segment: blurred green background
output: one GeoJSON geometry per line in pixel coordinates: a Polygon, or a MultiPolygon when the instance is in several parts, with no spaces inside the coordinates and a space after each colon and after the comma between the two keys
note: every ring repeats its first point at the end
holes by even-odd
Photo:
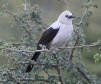
{"type": "MultiPolygon", "coordinates": [[[[89,18],[85,17],[87,18],[84,19],[90,23],[88,27],[83,25],[81,26],[84,31],[84,32],[86,35],[86,44],[89,44],[97,41],[99,37],[100,39],[101,37],[101,7],[100,3],[101,5],[101,0],[94,0],[94,1],[98,6],[98,8],[91,7],[90,9],[93,13],[93,15],[89,18]]],[[[28,0],[30,1],[32,5],[38,4],[40,7],[42,11],[41,16],[43,22],[48,25],[52,24],[58,17],[60,13],[64,11],[65,9],[66,11],[66,6],[64,2],[63,1],[60,3],[55,0],[28,0]]],[[[10,17],[6,17],[4,18],[0,18],[0,38],[2,38],[6,40],[9,40],[9,37],[15,37],[17,42],[18,40],[19,42],[19,40],[21,33],[17,28],[18,27],[11,28],[9,21],[12,18],[10,17]]],[[[101,66],[100,64],[101,62],[95,63],[93,58],[94,54],[99,53],[101,53],[101,51],[97,48],[93,48],[91,52],[87,53],[83,53],[82,55],[82,59],[84,62],[87,69],[88,70],[93,74],[98,74],[96,75],[101,77],[101,66]]],[[[87,0],[66,0],[71,4],[68,9],[73,12],[75,16],[82,16],[85,10],[84,8],[81,8],[81,5],[85,2],[87,2],[87,0]]],[[[3,11],[4,9],[2,7],[3,4],[8,4],[9,9],[12,11],[16,12],[19,5],[21,5],[20,0],[0,0],[0,11],[3,11]]],[[[0,66],[1,66],[6,63],[7,63],[7,59],[3,57],[0,57],[0,66]]],[[[76,20],[74,20],[73,23],[76,23],[76,20]]]]}

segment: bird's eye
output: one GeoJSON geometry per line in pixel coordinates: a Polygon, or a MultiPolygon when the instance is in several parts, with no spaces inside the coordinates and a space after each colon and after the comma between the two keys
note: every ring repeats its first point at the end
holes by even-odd
{"type": "Polygon", "coordinates": [[[68,17],[68,15],[65,15],[65,17],[68,17]]]}

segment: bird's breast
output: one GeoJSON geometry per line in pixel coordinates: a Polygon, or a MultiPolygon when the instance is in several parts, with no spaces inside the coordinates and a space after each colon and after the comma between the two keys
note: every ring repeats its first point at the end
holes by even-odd
{"type": "Polygon", "coordinates": [[[51,41],[50,46],[55,46],[60,47],[64,45],[65,43],[66,45],[66,43],[70,38],[72,34],[73,30],[73,27],[72,26],[66,27],[68,26],[63,26],[62,28],[61,26],[57,34],[53,40],[51,41]]]}

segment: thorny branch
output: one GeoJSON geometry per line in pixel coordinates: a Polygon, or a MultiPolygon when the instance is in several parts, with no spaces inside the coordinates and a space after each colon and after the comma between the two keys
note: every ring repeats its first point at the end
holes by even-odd
{"type": "MultiPolygon", "coordinates": [[[[72,49],[72,53],[70,55],[70,59],[68,60],[72,60],[72,56],[74,49],[78,48],[82,49],[80,48],[89,47],[97,47],[101,46],[100,42],[99,44],[93,44],[87,45],[77,46],[76,47],[77,41],[73,47],[65,47],[65,48],[70,49],[72,49]]],[[[55,52],[47,49],[37,50],[33,51],[27,50],[22,50],[14,49],[14,51],[21,52],[35,53],[36,52],[45,52],[52,53],[55,52]]],[[[60,76],[59,81],[60,79],[61,84],[64,84],[64,82],[61,77],[62,76],[59,68],[56,64],[52,64],[49,66],[55,67],[57,71],[59,76],[60,76]]],[[[85,79],[90,83],[90,81],[87,76],[84,72],[81,72],[83,71],[79,69],[81,68],[75,68],[79,71],[77,72],[80,72],[85,79]]],[[[32,63],[32,65],[47,65],[44,63],[32,63]]],[[[29,62],[19,62],[19,64],[26,65],[24,64],[29,64],[29,62]]],[[[57,62],[57,64],[59,64],[59,60],[57,60],[56,56],[55,58],[57,62]]],[[[5,48],[6,51],[6,49],[9,50],[13,50],[9,48],[5,48]]],[[[63,48],[59,48],[61,49],[64,49],[64,46],[63,48]]],[[[48,75],[50,74],[46,72],[48,75]]],[[[94,82],[93,84],[95,84],[94,82]]],[[[2,80],[1,79],[1,81],[2,81],[2,80]]]]}
{"type": "MultiPolygon", "coordinates": [[[[47,83],[51,81],[47,79],[39,79],[37,80],[33,78],[19,78],[13,77],[8,71],[6,72],[1,73],[4,75],[2,76],[7,76],[13,80],[14,81],[18,82],[19,80],[19,82],[22,81],[34,81],[32,82],[36,81],[40,81],[47,82],[47,83]]],[[[8,80],[4,80],[0,79],[0,82],[6,82],[8,80]]],[[[54,80],[50,82],[55,83],[56,83],[54,80]]]]}
{"type": "Polygon", "coordinates": [[[28,10],[27,9],[26,3],[23,3],[22,5],[24,8],[24,10],[28,10]]]}
{"type": "Polygon", "coordinates": [[[64,0],[65,3],[68,9],[68,5],[67,0],[64,0]]]}
{"type": "MultiPolygon", "coordinates": [[[[46,49],[38,50],[30,51],[32,50],[22,50],[15,48],[16,49],[8,48],[2,48],[5,50],[15,51],[21,53],[19,52],[31,53],[40,52],[44,52],[53,53],[54,51],[46,49]]],[[[65,47],[61,47],[57,49],[77,49],[78,48],[79,49],[84,48],[88,47],[86,48],[95,47],[100,47],[101,45],[101,43],[97,43],[97,44],[83,45],[79,46],[65,47]]],[[[76,44],[76,43],[75,42],[75,44],[76,44]]]]}
{"type": "MultiPolygon", "coordinates": [[[[72,60],[74,49],[75,51],[75,48],[71,48],[73,49],[71,51],[68,59],[71,60],[72,60]]],[[[77,45],[79,37],[77,35],[76,41],[73,47],[74,47],[77,45]]]]}
{"type": "Polygon", "coordinates": [[[90,83],[91,83],[87,76],[84,72],[81,71],[79,67],[75,68],[79,71],[77,72],[80,72],[85,79],[90,83]]]}
{"type": "Polygon", "coordinates": [[[3,76],[7,76],[6,75],[10,78],[15,81],[17,81],[15,77],[13,76],[7,71],[8,72],[3,72],[3,76]]]}
{"type": "Polygon", "coordinates": [[[88,11],[88,8],[86,8],[85,12],[81,18],[80,21],[77,26],[79,27],[83,22],[84,18],[86,15],[88,11]]]}
{"type": "MultiPolygon", "coordinates": [[[[30,53],[34,53],[34,52],[51,52],[52,53],[52,51],[47,49],[43,49],[43,50],[35,50],[35,51],[30,51],[30,50],[19,50],[19,49],[14,49],[14,51],[17,51],[17,52],[30,52],[30,53]]],[[[97,46],[98,47],[98,46],[101,46],[101,44],[82,45],[82,46],[76,46],[74,47],[74,46],[73,47],[65,47],[70,49],[75,49],[75,48],[94,47],[97,46]]],[[[84,73],[79,68],[76,69],[83,75],[84,78],[89,82],[90,80],[88,79],[87,75],[84,73]],[[88,80],[89,80],[89,81],[88,80]]],[[[47,65],[45,63],[32,63],[33,65],[47,65]]],[[[22,81],[26,81],[29,80],[29,81],[34,81],[34,79],[32,80],[32,79],[18,79],[22,81]]],[[[19,64],[22,64],[22,65],[29,64],[29,62],[19,62],[19,64]]],[[[60,77],[61,77],[60,69],[59,68],[56,68],[58,72],[58,74],[60,74],[60,77]]],[[[49,65],[53,67],[57,67],[58,65],[54,64],[49,65]]],[[[4,50],[11,50],[12,51],[12,49],[9,48],[6,48],[4,50]]],[[[6,81],[5,80],[0,80],[0,82],[6,81]]],[[[60,80],[62,84],[64,84],[64,83],[62,83],[63,82],[63,80],[60,80]]],[[[57,59],[57,64],[59,64],[57,59]]],[[[11,60],[10,58],[9,58],[11,60]]],[[[62,48],[63,49],[63,48],[62,48]]],[[[60,79],[61,79],[61,78],[60,79]]],[[[95,83],[94,84],[95,84],[95,83]]]]}
{"type": "Polygon", "coordinates": [[[75,68],[77,69],[79,73],[81,73],[84,78],[91,84],[98,84],[94,81],[91,82],[87,76],[87,74],[82,71],[79,67],[75,68]]]}
{"type": "MultiPolygon", "coordinates": [[[[77,26],[79,27],[83,22],[83,21],[85,17],[88,12],[88,11],[89,10],[87,6],[85,12],[83,15],[80,20],[80,21],[77,26]]],[[[75,68],[79,71],[77,72],[80,72],[85,79],[91,84],[91,82],[87,76],[84,72],[81,72],[83,71],[79,69],[81,68],[75,68]]],[[[77,36],[76,42],[75,43],[73,47],[77,48],[83,48],[85,46],[79,47],[81,46],[77,47],[76,46],[78,42],[79,37],[77,36]]],[[[72,60],[74,49],[74,48],[71,50],[71,52],[69,58],[69,60],[72,60]]],[[[91,5],[93,2],[93,0],[90,0],[91,5]]],[[[86,46],[88,47],[92,47],[92,45],[88,45],[90,46],[86,46]]],[[[93,84],[97,84],[95,83],[93,82],[93,84]]],[[[97,46],[96,43],[95,45],[97,46]]]]}
{"type": "MultiPolygon", "coordinates": [[[[77,36],[76,42],[75,42],[74,46],[70,47],[66,47],[64,48],[71,49],[72,49],[69,57],[69,60],[72,60],[74,49],[79,48],[90,47],[101,46],[101,44],[92,44],[88,45],[76,46],[78,42],[79,37],[77,36]]],[[[31,78],[16,78],[12,77],[9,73],[4,74],[10,77],[10,78],[14,80],[27,81],[35,81],[35,79],[31,78]]],[[[15,51],[22,52],[28,52],[32,53],[39,52],[53,52],[50,50],[46,49],[31,51],[30,50],[28,51],[22,50],[14,49],[15,51]]],[[[62,79],[60,70],[58,66],[56,65],[51,64],[53,65],[50,66],[56,67],[58,74],[59,75],[60,75],[59,81],[60,79],[61,84],[64,84],[64,81],[62,79]]],[[[80,26],[82,24],[85,17],[88,11],[88,9],[87,7],[83,15],[80,20],[80,21],[77,26],[80,26]]],[[[77,72],[80,72],[85,79],[90,83],[91,83],[87,76],[84,72],[81,72],[83,71],[79,69],[81,68],[75,68],[79,71],[77,72]]],[[[6,7],[6,12],[13,16],[16,21],[22,25],[23,23],[18,20],[15,15],[13,15],[6,7]]],[[[35,41],[34,37],[33,39],[29,31],[25,28],[25,31],[29,34],[30,38],[34,40],[35,41]]],[[[34,65],[46,65],[43,63],[38,63],[40,64],[36,63],[31,63],[34,65]]],[[[29,62],[19,62],[19,64],[26,65],[24,64],[29,64],[29,62]]],[[[43,80],[37,80],[40,81],[50,82],[46,79],[41,79],[43,80]]],[[[63,1],[65,2],[67,7],[68,7],[68,4],[66,0],[63,1]]],[[[4,82],[7,80],[4,80],[0,79],[0,82],[4,82]]],[[[58,61],[56,57],[55,58],[57,62],[57,64],[59,63],[59,59],[58,61]]],[[[25,21],[27,24],[31,26],[27,21],[25,21]]],[[[90,0],[91,4],[93,1],[94,0],[90,0]]],[[[24,6],[24,7],[26,11],[26,6],[24,6]]],[[[65,49],[63,48],[65,47],[61,48],[59,49],[65,49]]],[[[6,48],[6,49],[11,50],[11,49],[6,48]]],[[[50,73],[45,72],[48,74],[50,73]]]]}
{"type": "Polygon", "coordinates": [[[5,82],[7,80],[0,79],[0,82],[5,82]]]}
{"type": "Polygon", "coordinates": [[[43,71],[47,74],[48,77],[50,74],[47,70],[45,70],[43,71]]]}
{"type": "Polygon", "coordinates": [[[12,63],[16,64],[18,63],[15,63],[14,59],[13,61],[12,58],[11,59],[6,51],[4,51],[6,55],[6,56],[12,63]]]}
{"type": "MultiPolygon", "coordinates": [[[[90,9],[86,7],[85,11],[83,15],[80,20],[80,21],[77,26],[79,27],[83,22],[84,19],[89,10],[90,9]]],[[[93,0],[90,0],[91,5],[93,2],[93,0]]]]}
{"type": "MultiPolygon", "coordinates": [[[[58,73],[59,79],[59,81],[62,83],[60,84],[65,84],[62,78],[62,75],[60,70],[58,66],[55,67],[58,73]]],[[[59,60],[57,58],[55,54],[54,53],[54,57],[56,60],[57,64],[59,64],[59,60]]]]}
{"type": "MultiPolygon", "coordinates": [[[[29,61],[25,61],[25,62],[22,61],[17,63],[23,65],[29,64],[34,65],[46,65],[48,64],[36,62],[30,63],[29,61]]],[[[56,67],[57,67],[57,64],[49,64],[49,66],[56,67]]]]}
{"type": "MultiPolygon", "coordinates": [[[[23,25],[23,23],[17,19],[16,15],[15,15],[8,10],[6,6],[5,9],[5,11],[12,16],[13,16],[13,17],[15,20],[16,21],[21,25],[23,25]]],[[[25,28],[26,34],[27,32],[30,38],[31,39],[35,42],[37,41],[32,37],[30,33],[26,28],[25,26],[25,28]]],[[[29,26],[31,26],[26,20],[25,21],[29,26]]]]}

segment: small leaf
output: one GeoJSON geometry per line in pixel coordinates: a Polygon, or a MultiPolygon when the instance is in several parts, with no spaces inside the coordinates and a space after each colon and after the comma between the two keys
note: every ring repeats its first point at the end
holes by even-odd
{"type": "Polygon", "coordinates": [[[92,12],[90,11],[88,11],[87,15],[89,18],[92,14],[92,12]]]}
{"type": "Polygon", "coordinates": [[[0,16],[2,19],[3,15],[3,12],[0,12],[0,16]]]}
{"type": "Polygon", "coordinates": [[[95,4],[94,3],[93,7],[97,8],[99,7],[95,4]]]}
{"type": "Polygon", "coordinates": [[[60,3],[60,0],[56,0],[59,1],[60,3]]]}
{"type": "Polygon", "coordinates": [[[84,23],[86,24],[84,25],[89,26],[89,23],[87,22],[84,23]]]}
{"type": "Polygon", "coordinates": [[[96,64],[99,60],[99,55],[100,57],[99,53],[97,53],[94,55],[95,62],[96,64]]]}
{"type": "Polygon", "coordinates": [[[91,6],[91,2],[89,2],[85,4],[85,7],[88,8],[91,6]]]}

